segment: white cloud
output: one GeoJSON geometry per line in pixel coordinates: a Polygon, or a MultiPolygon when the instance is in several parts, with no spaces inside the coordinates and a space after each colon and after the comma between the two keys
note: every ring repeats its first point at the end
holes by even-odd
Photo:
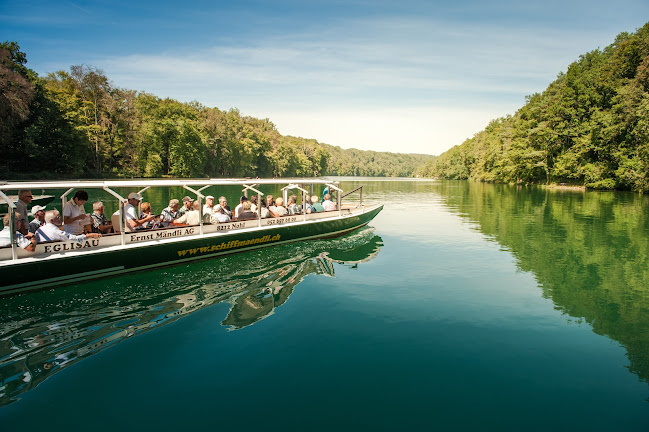
{"type": "Polygon", "coordinates": [[[299,135],[342,147],[437,154],[461,142],[486,126],[489,120],[511,113],[523,104],[525,95],[541,91],[577,56],[568,45],[585,46],[592,42],[592,34],[547,29],[515,27],[503,29],[494,25],[470,23],[447,23],[421,18],[382,18],[338,22],[338,26],[314,29],[308,34],[290,34],[232,45],[200,47],[190,52],[173,52],[98,59],[94,62],[119,86],[148,92],[184,101],[197,100],[205,105],[223,108],[238,107],[244,114],[270,118],[283,134],[299,135]]]}

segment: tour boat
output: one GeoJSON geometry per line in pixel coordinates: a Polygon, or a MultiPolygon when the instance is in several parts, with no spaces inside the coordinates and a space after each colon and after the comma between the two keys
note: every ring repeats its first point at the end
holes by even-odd
{"type": "MultiPolygon", "coordinates": [[[[219,187],[240,186],[243,194],[255,193],[260,199],[265,195],[258,189],[269,186],[285,185],[282,190],[285,200],[290,191],[301,198],[297,201],[303,208],[308,196],[314,194],[314,187],[326,187],[336,195],[336,211],[305,213],[284,216],[217,223],[204,223],[202,216],[199,226],[175,226],[159,229],[128,231],[125,218],[117,216],[120,225],[118,234],[105,235],[98,239],[88,239],[84,242],[63,241],[38,243],[35,252],[29,252],[18,247],[16,243],[0,249],[0,269],[4,276],[0,281],[0,295],[42,288],[195,260],[209,258],[303,240],[342,235],[368,224],[383,208],[381,204],[365,205],[362,200],[362,186],[347,193],[340,189],[340,183],[327,179],[302,179],[249,179],[131,180],[57,182],[8,182],[0,184],[0,201],[14,209],[15,203],[4,193],[21,189],[38,190],[67,190],[61,197],[62,203],[66,202],[69,193],[76,190],[102,189],[117,199],[121,216],[127,199],[115,189],[146,193],[147,189],[157,187],[181,187],[198,200],[202,210],[206,189],[214,188],[214,195],[218,195],[219,187]],[[348,203],[342,199],[353,193],[358,199],[348,203]]],[[[14,238],[13,212],[9,212],[11,219],[11,238],[14,238]]]]}

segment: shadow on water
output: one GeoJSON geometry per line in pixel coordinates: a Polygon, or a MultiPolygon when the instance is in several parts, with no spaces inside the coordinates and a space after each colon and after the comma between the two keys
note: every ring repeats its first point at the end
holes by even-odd
{"type": "Polygon", "coordinates": [[[595,333],[606,336],[620,343],[626,348],[629,361],[629,370],[645,382],[649,382],[649,222],[649,197],[630,193],[557,190],[464,182],[440,182],[435,188],[442,200],[451,210],[479,224],[479,231],[500,244],[514,256],[520,269],[534,274],[543,291],[543,296],[552,300],[556,309],[569,316],[571,322],[587,322],[595,333]]]}
{"type": "Polygon", "coordinates": [[[382,239],[369,227],[339,238],[291,244],[153,271],[0,299],[0,407],[16,401],[21,394],[32,389],[58,371],[126,339],[174,321],[183,316],[217,303],[230,303],[230,309],[222,324],[232,331],[252,325],[272,315],[290,296],[297,285],[310,273],[335,277],[334,263],[352,267],[374,258],[382,246],[382,239]]]}

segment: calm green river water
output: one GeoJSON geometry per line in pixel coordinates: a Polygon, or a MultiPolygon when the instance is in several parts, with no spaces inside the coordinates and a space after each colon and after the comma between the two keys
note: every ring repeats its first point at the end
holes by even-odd
{"type": "MultiPolygon", "coordinates": [[[[300,243],[0,299],[0,431],[61,430],[248,430],[381,430],[648,431],[649,425],[649,197],[626,193],[566,191],[461,182],[359,179],[342,179],[345,191],[364,183],[364,201],[385,203],[385,208],[368,227],[341,238],[300,243]]],[[[170,196],[183,197],[182,191],[149,191],[145,197],[160,211],[170,196]]],[[[230,204],[235,204],[238,191],[226,191],[230,204]]]]}

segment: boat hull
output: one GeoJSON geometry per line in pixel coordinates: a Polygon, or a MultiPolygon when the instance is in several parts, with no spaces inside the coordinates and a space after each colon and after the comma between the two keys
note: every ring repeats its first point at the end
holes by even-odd
{"type": "Polygon", "coordinates": [[[291,242],[342,235],[366,225],[381,211],[383,206],[377,206],[357,214],[301,223],[281,224],[208,235],[156,240],[139,244],[134,247],[127,246],[110,248],[88,252],[76,251],[58,256],[54,259],[41,259],[35,258],[21,259],[5,263],[3,270],[5,277],[0,279],[0,295],[4,295],[115,275],[202,259],[206,259],[291,242]]]}

